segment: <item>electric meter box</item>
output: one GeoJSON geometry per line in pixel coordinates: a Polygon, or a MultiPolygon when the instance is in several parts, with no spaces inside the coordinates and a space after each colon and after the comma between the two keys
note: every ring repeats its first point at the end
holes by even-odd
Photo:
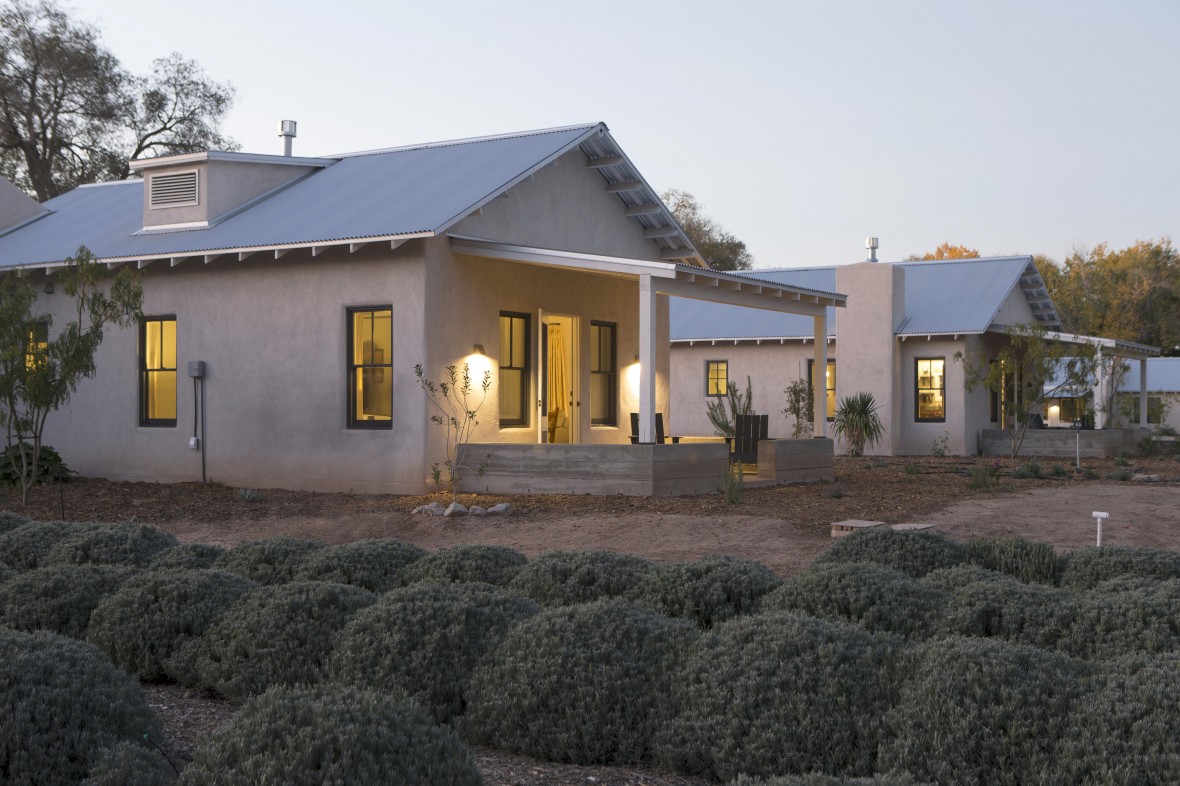
{"type": "Polygon", "coordinates": [[[204,378],[206,373],[206,366],[204,361],[198,360],[188,361],[188,376],[197,379],[204,378]]]}

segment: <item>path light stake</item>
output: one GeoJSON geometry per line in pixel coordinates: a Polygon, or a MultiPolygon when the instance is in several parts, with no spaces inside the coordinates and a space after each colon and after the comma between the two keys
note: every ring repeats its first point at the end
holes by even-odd
{"type": "Polygon", "coordinates": [[[1097,526],[1097,540],[1096,545],[1101,548],[1102,545],[1102,531],[1103,523],[1109,519],[1110,514],[1106,512],[1098,512],[1096,511],[1092,513],[1092,517],[1096,520],[1097,526]]]}

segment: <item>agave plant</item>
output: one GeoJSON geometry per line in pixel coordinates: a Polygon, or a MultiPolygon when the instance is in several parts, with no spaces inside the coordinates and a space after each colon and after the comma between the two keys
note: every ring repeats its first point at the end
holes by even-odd
{"type": "Polygon", "coordinates": [[[833,433],[844,439],[847,445],[849,456],[861,456],[866,446],[872,447],[881,441],[885,432],[883,424],[877,414],[877,405],[872,394],[867,392],[859,392],[840,401],[833,423],[833,433]]]}

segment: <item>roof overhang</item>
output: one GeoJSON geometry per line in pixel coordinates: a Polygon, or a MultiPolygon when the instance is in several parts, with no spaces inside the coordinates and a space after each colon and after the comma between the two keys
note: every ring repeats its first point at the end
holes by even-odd
{"type": "Polygon", "coordinates": [[[780,312],[825,317],[827,306],[846,307],[848,298],[842,294],[767,282],[748,276],[665,262],[596,255],[517,245],[457,235],[449,235],[453,254],[577,270],[596,274],[638,280],[641,276],[650,275],[653,289],[662,294],[780,312]]]}
{"type": "Polygon", "coordinates": [[[1096,347],[1106,355],[1134,359],[1144,359],[1160,356],[1160,348],[1123,340],[1071,334],[1059,332],[1049,332],[1044,335],[1047,339],[1067,344],[1081,345],[1086,344],[1096,347]]]}

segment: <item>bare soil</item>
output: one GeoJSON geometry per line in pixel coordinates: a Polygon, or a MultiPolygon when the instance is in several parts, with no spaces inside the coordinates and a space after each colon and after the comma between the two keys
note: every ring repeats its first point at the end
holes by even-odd
{"type": "MultiPolygon", "coordinates": [[[[1095,536],[1094,510],[1111,513],[1103,543],[1180,550],[1180,460],[1158,456],[1117,467],[1114,460],[1087,460],[1082,463],[1092,477],[1017,478],[1012,473],[1027,461],[962,458],[837,458],[834,483],[747,490],[739,503],[730,504],[719,494],[682,498],[648,498],[575,496],[459,497],[465,505],[510,502],[515,510],[505,517],[446,519],[409,513],[427,501],[450,502],[447,496],[413,497],[337,494],[266,490],[252,503],[239,490],[215,484],[118,483],[89,479],[34,490],[27,508],[12,491],[0,491],[0,506],[39,520],[138,521],[173,533],[182,541],[212,543],[229,547],[243,541],[285,535],[339,543],[374,537],[394,537],[433,549],[464,543],[504,544],[531,556],[553,549],[605,548],[661,561],[685,560],[716,553],[761,560],[784,578],[802,570],[831,543],[830,524],[846,519],[933,523],[938,531],[957,539],[1011,535],[1051,544],[1063,552],[1093,544],[1095,536]],[[977,464],[996,465],[998,488],[972,489],[966,473],[977,464]],[[1107,475],[1127,471],[1156,475],[1160,482],[1113,481],[1107,475]]],[[[474,754],[488,786],[603,784],[607,786],[698,786],[705,781],[643,768],[560,765],[480,748],[474,754]]],[[[186,763],[204,735],[233,716],[228,703],[174,686],[145,686],[165,729],[165,747],[178,764],[186,763]]],[[[1047,474],[1055,461],[1039,460],[1047,474]]]]}

